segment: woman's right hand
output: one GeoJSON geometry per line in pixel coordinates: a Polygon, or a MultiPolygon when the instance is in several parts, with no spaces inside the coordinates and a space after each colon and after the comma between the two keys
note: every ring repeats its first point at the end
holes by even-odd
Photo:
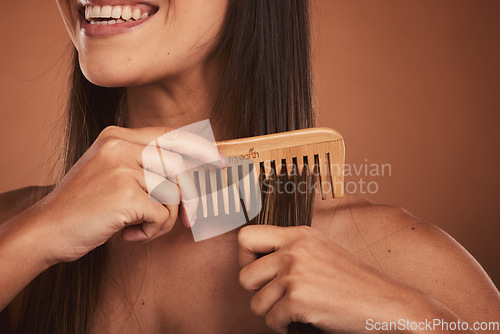
{"type": "Polygon", "coordinates": [[[120,231],[123,239],[131,241],[149,241],[170,232],[178,217],[185,226],[192,226],[198,203],[194,181],[181,173],[187,169],[183,156],[188,156],[204,163],[208,163],[219,167],[223,166],[222,160],[214,143],[189,132],[158,127],[133,129],[110,126],[103,130],[99,137],[64,177],[54,190],[30,209],[29,229],[38,236],[45,239],[52,262],[71,261],[76,260],[107,241],[111,236],[120,231]],[[181,211],[178,204],[182,202],[181,211]],[[184,179],[179,182],[180,175],[184,179]]]}

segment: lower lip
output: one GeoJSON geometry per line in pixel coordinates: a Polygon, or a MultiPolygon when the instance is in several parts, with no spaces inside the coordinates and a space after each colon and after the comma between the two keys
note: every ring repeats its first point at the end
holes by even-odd
{"type": "Polygon", "coordinates": [[[137,28],[141,25],[150,20],[156,13],[136,21],[132,20],[128,22],[100,25],[102,24],[91,24],[80,14],[80,26],[83,32],[86,36],[97,37],[103,37],[110,36],[127,32],[137,28]]]}

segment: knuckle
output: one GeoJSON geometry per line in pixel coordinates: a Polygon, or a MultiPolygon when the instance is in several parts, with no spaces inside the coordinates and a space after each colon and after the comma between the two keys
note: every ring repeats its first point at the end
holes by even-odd
{"type": "Polygon", "coordinates": [[[123,148],[123,141],[120,139],[115,137],[111,137],[104,140],[104,141],[100,147],[99,151],[103,156],[107,156],[114,155],[122,146],[123,148]]]}
{"type": "Polygon", "coordinates": [[[309,237],[311,234],[311,227],[306,225],[300,225],[302,226],[297,226],[295,227],[298,235],[300,237],[309,237]]]}
{"type": "Polygon", "coordinates": [[[108,139],[103,143],[98,152],[99,158],[108,163],[115,164],[123,160],[122,158],[129,153],[129,149],[127,145],[127,142],[118,138],[113,137],[113,138],[108,139]]]}
{"type": "Polygon", "coordinates": [[[282,280],[283,278],[284,280],[291,274],[293,265],[294,265],[295,259],[294,260],[295,255],[294,255],[292,250],[287,250],[283,249],[282,251],[281,249],[282,255],[282,262],[284,265],[282,276],[282,280]]]}
{"type": "Polygon", "coordinates": [[[287,298],[291,305],[296,305],[300,302],[302,301],[302,292],[300,287],[298,283],[296,282],[290,284],[287,290],[287,298]]]}
{"type": "Polygon", "coordinates": [[[266,313],[262,306],[262,302],[259,294],[257,294],[251,299],[250,304],[250,308],[251,312],[258,316],[264,316],[267,314],[266,313]]]}
{"type": "Polygon", "coordinates": [[[243,226],[238,232],[237,238],[238,242],[238,244],[244,244],[247,239],[247,236],[249,232],[251,226],[243,226]]]}
{"type": "Polygon", "coordinates": [[[265,324],[271,329],[275,331],[279,330],[276,322],[276,318],[272,312],[269,312],[265,317],[265,324]]]}
{"type": "Polygon", "coordinates": [[[118,217],[117,224],[118,222],[120,228],[137,221],[138,217],[140,217],[140,213],[137,207],[128,206],[124,207],[120,206],[117,209],[117,219],[118,217]]]}
{"type": "Polygon", "coordinates": [[[307,252],[311,251],[311,248],[315,242],[314,241],[313,234],[315,230],[308,226],[299,226],[293,227],[295,230],[295,236],[296,236],[292,242],[293,246],[292,248],[298,253],[303,254],[303,253],[307,254],[307,252]]]}
{"type": "Polygon", "coordinates": [[[126,142],[121,139],[116,137],[111,137],[106,140],[101,149],[109,151],[110,153],[116,151],[116,150],[122,148],[125,143],[126,142]]]}
{"type": "Polygon", "coordinates": [[[299,277],[308,276],[310,272],[311,264],[314,260],[314,256],[310,254],[309,247],[306,245],[301,245],[299,244],[294,246],[290,251],[287,259],[288,269],[288,274],[290,275],[299,277]]]}
{"type": "Polygon", "coordinates": [[[297,265],[300,261],[303,251],[301,248],[302,246],[298,243],[291,245],[291,247],[283,251],[283,257],[286,262],[290,268],[297,265]]]}
{"type": "Polygon", "coordinates": [[[145,241],[149,241],[154,239],[157,235],[159,231],[160,228],[159,228],[158,224],[157,224],[153,222],[143,222],[143,230],[146,237],[145,236],[145,241]]]}
{"type": "Polygon", "coordinates": [[[292,249],[290,251],[292,255],[291,256],[292,260],[296,262],[309,255],[311,251],[311,247],[310,243],[305,240],[297,240],[293,245],[292,249]]]}
{"type": "Polygon", "coordinates": [[[159,232],[162,233],[167,233],[171,231],[174,225],[174,222],[169,219],[167,219],[162,225],[159,232]]]}
{"type": "Polygon", "coordinates": [[[296,278],[291,275],[287,275],[281,278],[281,280],[282,284],[284,285],[287,292],[293,291],[298,289],[298,283],[296,279],[296,278]]]}
{"type": "Polygon", "coordinates": [[[250,289],[248,279],[248,271],[245,266],[244,268],[240,270],[239,275],[239,282],[242,287],[247,290],[250,289]]]}
{"type": "Polygon", "coordinates": [[[163,224],[160,229],[159,232],[159,233],[163,235],[163,234],[168,233],[172,230],[173,226],[172,224],[163,224]]]}
{"type": "Polygon", "coordinates": [[[304,269],[302,265],[301,261],[295,260],[290,262],[289,267],[288,273],[291,275],[299,275],[303,274],[305,270],[304,269]]]}
{"type": "Polygon", "coordinates": [[[179,173],[184,171],[185,169],[186,171],[186,167],[184,159],[180,154],[172,152],[172,153],[169,158],[169,162],[173,167],[174,168],[176,173],[179,173]]]}
{"type": "Polygon", "coordinates": [[[297,319],[298,322],[305,323],[311,323],[311,317],[305,302],[306,297],[302,291],[298,290],[290,293],[286,296],[287,308],[290,315],[293,319],[297,319]]]}
{"type": "Polygon", "coordinates": [[[308,323],[303,311],[305,307],[302,307],[303,300],[301,292],[297,290],[293,291],[288,291],[284,297],[286,304],[286,310],[293,319],[300,319],[299,321],[304,323],[308,323]]]}
{"type": "Polygon", "coordinates": [[[98,137],[98,138],[105,139],[109,138],[114,137],[116,136],[119,130],[119,127],[114,125],[110,125],[112,126],[108,126],[102,130],[98,137]]]}
{"type": "Polygon", "coordinates": [[[155,234],[154,234],[150,232],[144,232],[145,236],[145,239],[144,237],[143,242],[148,242],[154,239],[155,234]]]}

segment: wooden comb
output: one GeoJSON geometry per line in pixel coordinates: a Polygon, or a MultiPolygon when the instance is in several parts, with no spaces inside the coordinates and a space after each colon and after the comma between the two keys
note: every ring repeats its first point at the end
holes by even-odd
{"type": "MultiPolygon", "coordinates": [[[[210,215],[217,216],[223,212],[228,215],[232,209],[240,213],[241,205],[245,205],[245,211],[251,210],[260,205],[251,199],[257,188],[258,180],[272,177],[274,173],[280,173],[279,166],[296,166],[298,172],[301,176],[305,172],[319,177],[319,183],[322,199],[330,197],[338,198],[343,196],[344,188],[344,169],[345,153],[343,137],[337,131],[324,127],[316,127],[266,135],[222,141],[216,143],[219,150],[229,162],[230,167],[219,169],[211,169],[207,171],[202,168],[195,169],[195,177],[201,201],[201,212],[203,217],[210,215]],[[218,186],[220,192],[213,191],[218,186]]],[[[291,169],[287,168],[289,174],[291,169]]]]}

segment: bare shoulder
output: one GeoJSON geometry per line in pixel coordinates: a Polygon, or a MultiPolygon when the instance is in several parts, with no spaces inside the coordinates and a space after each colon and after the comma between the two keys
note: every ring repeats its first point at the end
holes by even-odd
{"type": "Polygon", "coordinates": [[[35,203],[38,198],[38,194],[42,193],[46,193],[54,187],[50,185],[48,186],[30,186],[9,191],[8,192],[0,193],[0,223],[1,223],[16,215],[29,207],[35,203]]]}
{"type": "Polygon", "coordinates": [[[402,208],[394,206],[374,204],[366,199],[356,195],[346,194],[343,198],[322,200],[318,197],[315,199],[313,211],[313,219],[312,226],[353,253],[358,253],[362,252],[374,244],[388,237],[404,230],[415,228],[416,225],[425,223],[402,208]]]}
{"type": "Polygon", "coordinates": [[[482,267],[463,247],[448,234],[437,227],[415,216],[403,208],[386,205],[376,205],[356,195],[347,195],[343,199],[315,201],[312,227],[317,229],[330,239],[346,249],[363,261],[391,278],[401,282],[435,298],[465,320],[475,321],[500,317],[500,294],[482,267]]]}

